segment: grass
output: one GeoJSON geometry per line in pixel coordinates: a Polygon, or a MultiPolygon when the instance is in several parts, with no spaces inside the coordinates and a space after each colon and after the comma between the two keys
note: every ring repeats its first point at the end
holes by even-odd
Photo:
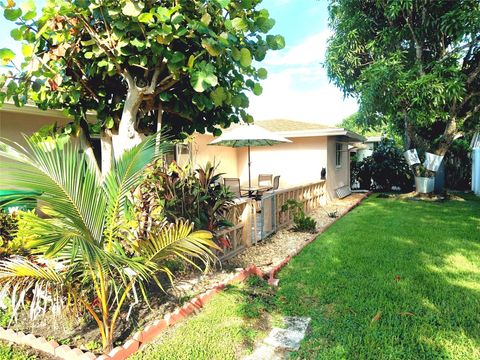
{"type": "Polygon", "coordinates": [[[274,305],[274,294],[265,281],[255,277],[250,277],[245,284],[230,286],[213,298],[198,315],[188,319],[164,334],[157,342],[147,347],[140,352],[133,355],[132,359],[154,360],[159,359],[177,360],[182,359],[200,360],[204,359],[213,360],[236,359],[252,350],[255,340],[265,335],[264,330],[269,328],[269,318],[268,313],[274,305]]]}
{"type": "Polygon", "coordinates": [[[279,311],[287,315],[311,316],[311,329],[298,353],[292,354],[295,359],[480,359],[480,202],[478,198],[466,197],[465,201],[453,200],[442,203],[413,202],[405,200],[372,198],[335,223],[332,227],[306,248],[280,274],[280,288],[277,295],[279,311]]]}
{"type": "Polygon", "coordinates": [[[38,358],[34,355],[31,355],[26,352],[6,343],[7,342],[0,341],[0,359],[5,360],[34,360],[38,358]]]}

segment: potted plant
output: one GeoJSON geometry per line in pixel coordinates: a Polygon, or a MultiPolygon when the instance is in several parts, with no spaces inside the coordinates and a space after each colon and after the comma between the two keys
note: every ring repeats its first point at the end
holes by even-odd
{"type": "Polygon", "coordinates": [[[413,167],[414,168],[415,180],[416,191],[419,193],[431,193],[434,191],[435,179],[435,174],[432,170],[428,170],[424,165],[418,164],[413,167]]]}

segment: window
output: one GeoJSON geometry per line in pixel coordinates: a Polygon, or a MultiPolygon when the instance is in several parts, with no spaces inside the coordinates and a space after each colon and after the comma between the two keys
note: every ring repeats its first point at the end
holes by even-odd
{"type": "Polygon", "coordinates": [[[336,143],[336,158],[335,163],[337,168],[340,167],[341,167],[342,157],[342,144],[340,143],[336,143]]]}
{"type": "Polygon", "coordinates": [[[190,144],[177,144],[164,154],[164,159],[166,167],[174,161],[181,167],[185,167],[191,160],[191,149],[190,144]]]}

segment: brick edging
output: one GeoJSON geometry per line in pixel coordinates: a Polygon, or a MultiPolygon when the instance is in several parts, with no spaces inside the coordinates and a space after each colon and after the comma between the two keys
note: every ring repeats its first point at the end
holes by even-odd
{"type": "Polygon", "coordinates": [[[324,232],[334,223],[357,206],[372,193],[368,192],[363,197],[353,204],[339,217],[324,227],[307,241],[292,254],[288,255],[285,259],[275,266],[269,272],[265,274],[254,264],[230,276],[222,282],[216,284],[210,289],[199,295],[198,295],[182,306],[167,314],[160,320],[156,320],[148,325],[142,330],[138,331],[128,340],[121,346],[117,346],[107,354],[97,356],[91,352],[85,352],[78,348],[72,348],[67,345],[60,345],[54,340],[47,341],[44,337],[37,337],[32,334],[25,334],[20,331],[16,332],[11,329],[5,329],[0,326],[0,339],[21,345],[25,345],[61,359],[68,360],[125,360],[143,346],[153,341],[166,329],[194,313],[198,313],[216,294],[220,292],[229,284],[237,282],[242,282],[251,275],[254,275],[262,278],[268,276],[268,284],[278,286],[279,279],[274,278],[282,268],[288,264],[291,258],[299,254],[305,247],[316,239],[320,234],[324,232]]]}

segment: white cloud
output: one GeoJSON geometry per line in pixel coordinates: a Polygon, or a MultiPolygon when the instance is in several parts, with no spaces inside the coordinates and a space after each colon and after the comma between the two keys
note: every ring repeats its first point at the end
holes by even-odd
{"type": "Polygon", "coordinates": [[[258,120],[280,118],[320,123],[328,125],[336,125],[345,117],[357,111],[358,106],[355,99],[344,99],[341,91],[328,81],[326,71],[321,64],[324,58],[329,31],[326,30],[305,39],[302,43],[277,53],[273,52],[261,66],[265,66],[269,71],[269,78],[262,82],[264,90],[260,97],[250,95],[250,113],[258,120]]]}

